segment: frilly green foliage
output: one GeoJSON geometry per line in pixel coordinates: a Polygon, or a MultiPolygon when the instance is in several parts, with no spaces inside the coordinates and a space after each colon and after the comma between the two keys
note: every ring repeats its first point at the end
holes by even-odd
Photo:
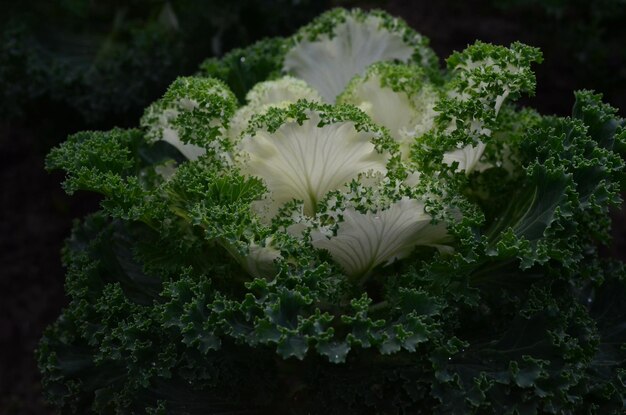
{"type": "Polygon", "coordinates": [[[413,147],[413,154],[422,169],[429,170],[433,164],[435,169],[439,169],[441,150],[462,145],[475,144],[479,141],[487,143],[492,139],[492,132],[498,130],[500,123],[498,116],[505,99],[514,100],[520,97],[522,93],[533,94],[536,82],[534,73],[531,68],[531,64],[542,60],[541,52],[537,49],[515,42],[508,48],[477,42],[461,52],[456,52],[447,59],[448,74],[449,79],[445,86],[446,94],[439,102],[435,108],[438,112],[436,123],[438,127],[430,134],[426,134],[413,147]],[[478,127],[474,130],[474,123],[478,123],[478,127]]]}
{"type": "MultiPolygon", "coordinates": [[[[362,279],[348,279],[327,251],[313,248],[305,231],[304,236],[285,231],[291,207],[296,212],[299,200],[286,205],[275,221],[265,221],[250,207],[268,194],[267,183],[208,153],[191,162],[166,141],[154,141],[148,120],[144,129],[76,133],[49,154],[46,167],[66,171],[66,191],[89,190],[103,195],[102,210],[77,222],[63,252],[70,303],[57,322],[47,330],[37,352],[48,399],[65,413],[139,413],[162,414],[304,413],[622,413],[626,396],[626,328],[626,271],[623,264],[598,257],[598,245],[609,243],[609,208],[620,205],[619,186],[624,162],[614,150],[625,140],[624,121],[596,93],[577,91],[572,118],[546,117],[501,101],[535,89],[530,63],[541,59],[538,50],[518,44],[508,48],[478,43],[448,59],[449,68],[433,86],[440,98],[432,130],[414,141],[408,163],[392,157],[381,199],[396,200],[417,167],[423,176],[408,197],[428,195],[426,211],[448,224],[445,250],[421,245],[401,260],[376,267],[362,279]],[[447,150],[480,141],[488,145],[481,162],[488,166],[464,174],[440,162],[447,150]],[[253,272],[253,260],[267,254],[272,260],[263,275],[253,272]],[[490,130],[476,134],[472,121],[490,130]]],[[[318,127],[349,121],[357,132],[373,133],[379,151],[398,152],[397,144],[363,112],[352,106],[301,101],[251,118],[248,140],[260,130],[273,134],[286,124],[302,126],[312,112],[321,118],[318,127]]],[[[219,89],[223,101],[208,93],[209,116],[183,121],[177,126],[224,140],[236,99],[219,80],[191,77],[176,81],[158,105],[179,102],[184,87],[195,85],[186,96],[219,89]]],[[[271,43],[237,51],[220,62],[208,61],[202,70],[233,86],[236,70],[275,77],[280,55],[271,43]]],[[[349,192],[361,191],[371,176],[360,176],[348,185],[349,192]]],[[[233,87],[239,99],[252,84],[260,79],[251,78],[233,87]]]]}

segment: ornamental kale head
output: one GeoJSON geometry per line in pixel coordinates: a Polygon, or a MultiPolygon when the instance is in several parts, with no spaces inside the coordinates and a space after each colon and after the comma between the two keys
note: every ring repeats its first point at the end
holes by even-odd
{"type": "Polygon", "coordinates": [[[66,170],[66,191],[86,190],[102,194],[101,210],[77,223],[64,251],[70,305],[44,335],[38,354],[48,398],[66,413],[226,414],[233,413],[618,413],[625,408],[626,287],[623,264],[599,257],[598,245],[609,242],[609,209],[619,205],[623,162],[617,151],[626,137],[623,120],[592,91],[576,91],[572,118],[544,116],[515,104],[516,99],[535,90],[534,64],[542,62],[541,51],[516,42],[507,47],[478,42],[448,58],[443,70],[426,38],[384,12],[336,9],[322,15],[289,38],[267,40],[204,63],[197,75],[178,78],[158,101],[149,106],[136,129],[76,133],[48,155],[47,168],[66,170]]]}

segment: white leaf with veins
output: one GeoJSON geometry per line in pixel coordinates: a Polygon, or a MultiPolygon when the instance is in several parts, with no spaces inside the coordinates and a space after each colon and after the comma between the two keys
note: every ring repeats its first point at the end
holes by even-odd
{"type": "Polygon", "coordinates": [[[382,87],[382,81],[378,75],[372,73],[366,80],[355,84],[348,95],[339,97],[340,101],[356,105],[372,119],[376,124],[386,127],[395,141],[399,143],[402,156],[405,160],[409,158],[411,144],[419,137],[432,129],[437,114],[434,108],[438,97],[431,88],[425,87],[411,99],[405,92],[396,92],[391,87],[382,87]]]}
{"type": "Polygon", "coordinates": [[[388,87],[381,87],[381,79],[377,76],[370,76],[366,81],[357,86],[353,92],[355,98],[361,101],[364,110],[372,119],[375,123],[387,127],[395,140],[399,142],[398,129],[402,127],[408,127],[415,116],[415,111],[413,106],[406,93],[399,93],[394,91],[388,87]]]}
{"type": "MultiPolygon", "coordinates": [[[[314,217],[316,204],[331,190],[335,190],[355,178],[361,173],[371,171],[385,173],[389,155],[385,153],[379,153],[372,142],[374,134],[363,131],[357,131],[353,122],[341,122],[319,126],[320,118],[317,113],[310,111],[306,114],[309,118],[300,125],[295,121],[286,122],[273,133],[263,130],[259,131],[253,136],[245,136],[239,146],[238,163],[245,174],[262,178],[270,193],[268,202],[279,208],[285,203],[295,199],[304,201],[304,214],[314,217]]],[[[268,211],[276,211],[272,207],[268,211]]]]}
{"type": "Polygon", "coordinates": [[[476,146],[469,144],[462,148],[453,151],[447,152],[443,155],[443,163],[451,166],[455,161],[459,163],[456,170],[458,172],[464,172],[468,175],[475,170],[481,171],[489,167],[479,161],[486,149],[486,143],[480,142],[476,146]]]}
{"type": "Polygon", "coordinates": [[[265,246],[261,246],[253,242],[250,243],[249,248],[249,254],[242,260],[244,268],[247,270],[250,275],[258,278],[260,277],[269,278],[273,277],[276,271],[275,260],[282,257],[280,251],[271,245],[271,239],[267,238],[265,246]]]}
{"type": "Polygon", "coordinates": [[[289,76],[284,76],[279,79],[257,83],[247,94],[246,99],[250,106],[259,106],[289,102],[295,102],[301,99],[305,99],[309,101],[322,101],[319,93],[302,80],[289,76]]]}
{"type": "Polygon", "coordinates": [[[343,213],[343,221],[339,224],[336,236],[328,237],[317,231],[311,232],[312,243],[316,248],[328,250],[333,258],[349,276],[358,276],[366,274],[376,266],[382,264],[388,264],[396,260],[407,256],[418,245],[436,247],[441,250],[451,250],[445,243],[451,241],[444,224],[432,224],[430,215],[425,212],[423,202],[405,197],[385,209],[375,213],[369,212],[364,214],[352,208],[346,209],[343,213]]]}
{"type": "Polygon", "coordinates": [[[247,93],[246,98],[248,104],[239,108],[231,120],[229,129],[227,133],[231,141],[235,143],[238,142],[243,132],[248,126],[250,119],[255,115],[260,115],[266,113],[271,107],[284,108],[301,99],[304,99],[310,102],[321,102],[322,100],[319,93],[306,84],[303,80],[294,78],[290,76],[285,76],[276,80],[261,82],[257,84],[247,93]]]}
{"type": "Polygon", "coordinates": [[[286,54],[283,69],[297,77],[302,79],[318,91],[326,102],[334,103],[337,96],[344,90],[348,83],[355,75],[361,74],[370,64],[381,61],[398,60],[406,62],[411,58],[414,52],[414,48],[406,43],[400,33],[395,33],[381,27],[382,22],[381,18],[374,16],[368,16],[364,21],[360,21],[351,16],[347,16],[345,21],[336,27],[332,38],[326,34],[314,41],[304,40],[298,43],[286,54]]]}

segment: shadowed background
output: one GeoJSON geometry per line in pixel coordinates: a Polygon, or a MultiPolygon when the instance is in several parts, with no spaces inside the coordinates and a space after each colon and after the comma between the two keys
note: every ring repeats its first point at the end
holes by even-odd
{"type": "MultiPolygon", "coordinates": [[[[60,260],[60,251],[74,219],[98,208],[98,198],[88,194],[65,195],[60,186],[62,175],[43,171],[44,158],[51,147],[64,140],[68,134],[87,129],[109,129],[115,126],[135,126],[144,108],[161,95],[176,76],[194,73],[201,61],[265,37],[288,35],[323,11],[334,6],[378,7],[403,18],[416,30],[430,38],[432,47],[442,59],[477,39],[506,45],[517,40],[542,48],[545,62],[536,67],[538,83],[536,96],[521,101],[546,114],[569,115],[575,89],[593,89],[604,94],[606,102],[621,109],[620,114],[626,116],[626,27],[626,0],[487,0],[473,1],[449,0],[429,1],[253,0],[210,1],[188,0],[135,0],[131,1],[59,0],[55,1],[0,1],[0,175],[2,187],[0,219],[0,414],[53,414],[42,399],[33,351],[45,326],[54,321],[67,301],[63,291],[64,272],[60,260]]],[[[614,243],[604,254],[624,258],[626,250],[626,212],[614,212],[614,243]]]]}

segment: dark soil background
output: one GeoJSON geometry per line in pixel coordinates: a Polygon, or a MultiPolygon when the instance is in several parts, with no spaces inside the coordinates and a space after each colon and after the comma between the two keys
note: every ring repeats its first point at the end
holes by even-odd
{"type": "MultiPolygon", "coordinates": [[[[62,174],[48,173],[43,169],[45,156],[51,147],[62,141],[68,134],[85,129],[108,129],[116,125],[127,126],[135,124],[141,111],[150,101],[140,103],[123,114],[91,122],[71,108],[45,98],[16,118],[6,119],[0,112],[0,178],[2,199],[0,205],[0,414],[50,414],[55,412],[44,404],[34,352],[45,327],[54,321],[67,301],[63,291],[64,273],[60,260],[60,252],[73,220],[98,208],[98,197],[87,194],[65,195],[60,186],[62,174]]],[[[566,115],[570,113],[575,89],[592,89],[604,93],[606,101],[621,109],[621,116],[626,115],[626,26],[624,22],[626,4],[620,0],[589,1],[597,6],[575,1],[549,2],[566,5],[560,9],[542,7],[540,0],[476,1],[412,1],[391,0],[387,1],[353,2],[337,1],[333,3],[371,7],[379,7],[405,19],[414,28],[431,39],[431,45],[441,58],[478,39],[499,44],[508,44],[517,40],[542,48],[545,62],[537,67],[538,82],[537,95],[522,102],[544,113],[566,115]],[[603,11],[606,3],[618,8],[603,11]]],[[[626,259],[626,210],[614,213],[614,244],[605,249],[606,255],[626,259]]],[[[252,41],[264,35],[289,34],[284,26],[283,33],[259,30],[247,38],[252,41]]],[[[155,90],[151,93],[157,97],[164,90],[155,90]]],[[[28,81],[28,73],[23,73],[24,81],[28,81]]],[[[171,79],[162,80],[166,86],[171,79]]],[[[189,63],[196,66],[200,61],[189,63]]]]}

